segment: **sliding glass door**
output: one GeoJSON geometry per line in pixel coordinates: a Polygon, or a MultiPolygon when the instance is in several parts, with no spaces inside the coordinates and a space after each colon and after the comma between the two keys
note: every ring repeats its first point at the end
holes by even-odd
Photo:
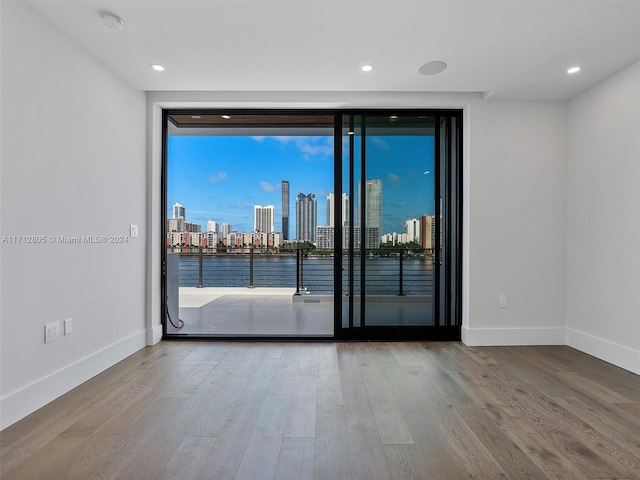
{"type": "Polygon", "coordinates": [[[165,336],[246,337],[286,337],[364,339],[460,339],[461,193],[460,110],[335,111],[165,111],[164,186],[163,311],[165,336]]]}
{"type": "Polygon", "coordinates": [[[442,112],[438,114],[403,112],[345,115],[341,117],[342,154],[340,176],[345,206],[342,210],[342,257],[341,320],[336,329],[337,335],[346,338],[459,338],[459,234],[460,206],[458,134],[459,117],[456,112],[442,112]]]}

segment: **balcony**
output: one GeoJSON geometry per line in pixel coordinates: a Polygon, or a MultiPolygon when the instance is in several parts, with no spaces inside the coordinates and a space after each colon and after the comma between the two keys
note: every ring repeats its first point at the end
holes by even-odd
{"type": "MultiPolygon", "coordinates": [[[[177,284],[178,309],[169,300],[171,323],[168,322],[167,334],[173,335],[239,337],[332,337],[334,329],[334,257],[330,255],[307,255],[299,251],[294,255],[281,255],[255,252],[244,248],[243,253],[207,255],[193,252],[173,255],[176,266],[168,270],[168,285],[177,284]]],[[[423,252],[388,251],[381,254],[367,256],[364,260],[366,268],[366,324],[392,326],[432,325],[433,257],[423,252]]],[[[352,271],[355,296],[351,300],[347,293],[342,295],[343,325],[348,325],[349,307],[353,308],[354,325],[358,327],[361,307],[360,257],[356,257],[352,271]]],[[[348,292],[350,266],[346,257],[342,261],[343,291],[348,292]]]]}

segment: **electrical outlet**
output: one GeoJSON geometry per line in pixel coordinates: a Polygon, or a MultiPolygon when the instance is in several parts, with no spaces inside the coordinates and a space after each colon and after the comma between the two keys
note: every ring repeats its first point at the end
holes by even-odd
{"type": "Polygon", "coordinates": [[[130,236],[133,238],[137,238],[138,236],[138,225],[134,224],[130,224],[130,236]]]}
{"type": "Polygon", "coordinates": [[[502,308],[507,308],[508,306],[508,298],[506,294],[503,294],[499,295],[499,307],[502,308]]]}
{"type": "Polygon", "coordinates": [[[63,324],[64,326],[64,335],[68,335],[72,333],[72,318],[67,318],[69,319],[65,319],[63,324]]]}
{"type": "Polygon", "coordinates": [[[49,343],[59,339],[60,335],[61,326],[59,321],[55,321],[45,325],[45,343],[49,343]]]}

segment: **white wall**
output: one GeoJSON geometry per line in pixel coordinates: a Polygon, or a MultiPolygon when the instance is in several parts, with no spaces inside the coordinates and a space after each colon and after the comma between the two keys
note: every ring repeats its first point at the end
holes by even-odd
{"type": "MultiPolygon", "coordinates": [[[[559,344],[565,343],[567,110],[565,103],[513,102],[486,102],[480,94],[444,94],[384,92],[154,92],[148,95],[150,119],[154,112],[156,120],[149,128],[157,146],[160,141],[159,108],[333,108],[456,107],[465,109],[464,139],[463,340],[470,345],[559,344]],[[498,299],[500,294],[508,295],[508,309],[499,308],[498,299]]],[[[150,172],[157,176],[160,168],[160,147],[155,147],[150,172]]],[[[159,191],[152,199],[150,210],[159,210],[159,191]]],[[[159,259],[159,246],[153,257],[159,259]]],[[[152,244],[160,245],[159,239],[152,244]]]]}
{"type": "Polygon", "coordinates": [[[5,427],[139,349],[145,345],[146,137],[145,96],[121,82],[19,0],[3,0],[1,24],[2,111],[1,178],[1,236],[44,236],[47,243],[31,244],[5,242],[1,244],[2,269],[1,274],[1,427],[5,427]],[[54,244],[48,236],[128,236],[130,224],[139,224],[140,236],[122,244],[54,244]],[[73,318],[73,333],[49,344],[44,344],[44,323],[73,318]]]}
{"type": "Polygon", "coordinates": [[[469,274],[468,321],[463,327],[463,340],[469,345],[564,344],[566,237],[566,107],[565,103],[477,102],[470,109],[470,131],[467,176],[470,182],[466,194],[469,274]],[[500,294],[507,295],[507,308],[499,308],[500,294]]]}
{"type": "Polygon", "coordinates": [[[640,374],[640,88],[640,63],[636,63],[603,83],[571,101],[569,107],[568,206],[567,344],[640,374]]]}

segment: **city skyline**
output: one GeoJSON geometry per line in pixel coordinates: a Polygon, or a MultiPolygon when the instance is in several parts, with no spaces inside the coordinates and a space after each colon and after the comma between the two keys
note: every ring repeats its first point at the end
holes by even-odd
{"type": "MultiPolygon", "coordinates": [[[[179,203],[187,208],[185,220],[205,226],[209,220],[231,224],[234,231],[252,231],[254,227],[254,205],[274,205],[276,230],[284,230],[284,223],[289,223],[289,237],[293,237],[296,226],[291,223],[291,212],[288,217],[283,215],[285,193],[282,189],[287,188],[290,196],[295,198],[299,193],[316,195],[317,200],[317,226],[328,220],[325,200],[329,194],[335,194],[333,186],[333,138],[323,136],[258,137],[242,136],[168,136],[167,219],[172,216],[172,204],[179,203]]],[[[367,178],[379,179],[384,192],[381,202],[381,233],[402,231],[405,220],[433,213],[433,180],[430,174],[433,170],[433,137],[372,136],[367,143],[367,178]]],[[[358,199],[354,198],[354,206],[357,212],[358,199]]]]}

